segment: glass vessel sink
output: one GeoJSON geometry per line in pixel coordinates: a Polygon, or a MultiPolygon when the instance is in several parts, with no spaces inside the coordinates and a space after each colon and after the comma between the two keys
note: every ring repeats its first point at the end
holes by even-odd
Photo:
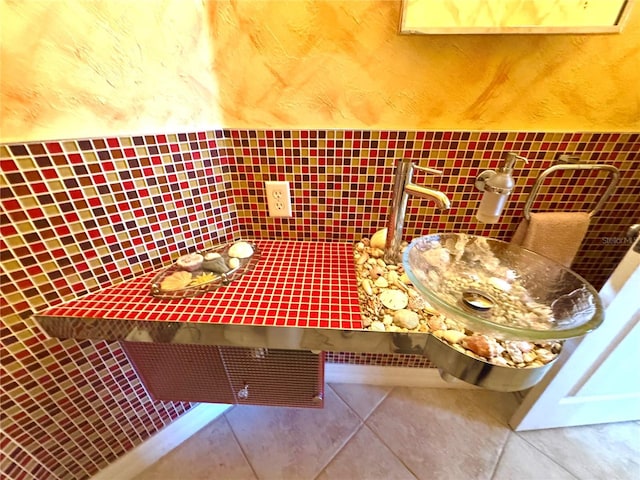
{"type": "Polygon", "coordinates": [[[475,332],[488,334],[500,339],[538,341],[567,339],[584,335],[599,326],[603,320],[603,307],[597,292],[584,278],[552,260],[521,247],[498,240],[468,234],[445,233],[425,236],[413,240],[403,253],[403,265],[410,280],[428,302],[439,311],[475,332]]]}

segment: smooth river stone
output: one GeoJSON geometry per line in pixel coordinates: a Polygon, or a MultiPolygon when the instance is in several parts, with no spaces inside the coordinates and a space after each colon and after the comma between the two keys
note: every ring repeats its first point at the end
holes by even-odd
{"type": "Polygon", "coordinates": [[[384,332],[385,330],[385,326],[383,322],[377,320],[372,322],[370,327],[372,331],[377,331],[384,332]]]}
{"type": "Polygon", "coordinates": [[[206,260],[202,263],[202,267],[204,270],[211,271],[216,273],[220,273],[220,274],[228,272],[231,269],[226,264],[222,257],[217,257],[210,260],[206,260]]]}
{"type": "Polygon", "coordinates": [[[235,243],[229,248],[228,253],[229,256],[243,259],[244,258],[248,258],[252,256],[254,252],[252,246],[248,242],[240,241],[235,243]]]}
{"type": "Polygon", "coordinates": [[[383,228],[375,233],[371,238],[370,244],[371,248],[377,249],[384,250],[386,242],[387,232],[387,228],[383,228]]]}
{"type": "Polygon", "coordinates": [[[399,326],[410,330],[416,328],[419,324],[419,315],[413,311],[405,309],[402,309],[397,311],[394,315],[393,320],[395,324],[399,326]]]}

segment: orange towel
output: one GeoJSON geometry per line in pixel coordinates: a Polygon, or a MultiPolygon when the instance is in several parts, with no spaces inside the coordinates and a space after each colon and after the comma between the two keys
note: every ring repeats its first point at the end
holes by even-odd
{"type": "Polygon", "coordinates": [[[530,221],[523,220],[516,231],[511,242],[549,258],[569,268],[579,249],[589,227],[589,215],[585,212],[543,212],[541,213],[532,213],[530,221]]]}

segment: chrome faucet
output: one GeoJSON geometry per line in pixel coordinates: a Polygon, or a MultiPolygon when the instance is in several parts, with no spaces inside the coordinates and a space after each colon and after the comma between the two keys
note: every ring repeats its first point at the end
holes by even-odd
{"type": "Polygon", "coordinates": [[[418,170],[431,174],[442,175],[442,171],[415,165],[408,159],[403,159],[397,164],[392,195],[392,201],[387,224],[388,225],[384,257],[386,263],[397,263],[400,259],[400,250],[406,210],[409,195],[433,200],[438,209],[445,210],[450,209],[450,199],[442,192],[412,183],[413,170],[418,170]]]}

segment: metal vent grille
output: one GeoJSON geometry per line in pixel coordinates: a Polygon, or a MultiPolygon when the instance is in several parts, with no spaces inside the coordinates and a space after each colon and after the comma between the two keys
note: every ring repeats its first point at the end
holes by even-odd
{"type": "Polygon", "coordinates": [[[223,347],[200,345],[149,343],[142,342],[121,342],[123,348],[151,396],[156,400],[261,405],[316,408],[323,408],[324,384],[324,355],[304,351],[235,347],[223,347]]]}
{"type": "Polygon", "coordinates": [[[121,342],[122,346],[149,393],[155,400],[170,401],[203,402],[235,404],[235,398],[229,387],[224,366],[217,347],[196,345],[151,343],[139,342],[121,342]]]}
{"type": "Polygon", "coordinates": [[[238,402],[244,404],[319,408],[323,407],[324,385],[324,364],[323,353],[316,354],[306,351],[285,350],[260,348],[256,349],[235,347],[219,347],[231,387],[235,394],[238,402]]]}

